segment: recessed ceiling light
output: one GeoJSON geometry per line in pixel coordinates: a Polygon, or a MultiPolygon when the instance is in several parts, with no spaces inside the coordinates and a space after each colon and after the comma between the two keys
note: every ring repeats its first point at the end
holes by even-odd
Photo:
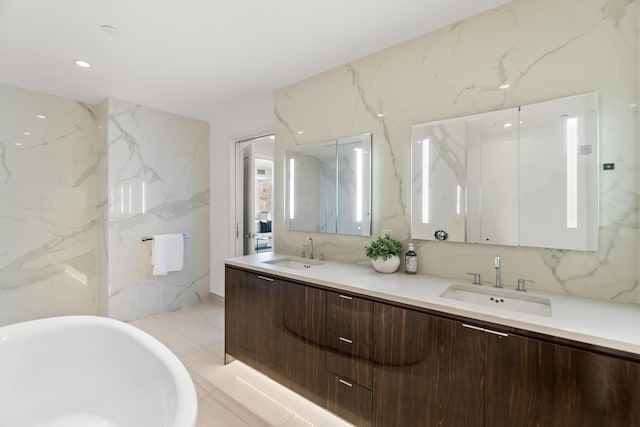
{"type": "Polygon", "coordinates": [[[297,134],[303,134],[303,131],[297,131],[297,134]]]}
{"type": "Polygon", "coordinates": [[[19,142],[15,143],[16,146],[22,146],[23,144],[19,142]]]}
{"type": "Polygon", "coordinates": [[[45,119],[46,117],[45,115],[39,114],[35,116],[40,119],[45,119]]]}
{"type": "Polygon", "coordinates": [[[510,88],[510,84],[506,82],[502,83],[499,87],[499,89],[506,89],[510,88]]]}
{"type": "Polygon", "coordinates": [[[119,30],[114,26],[105,24],[100,26],[100,29],[104,32],[110,35],[117,35],[119,34],[119,30]]]}
{"type": "Polygon", "coordinates": [[[512,126],[512,123],[505,123],[503,126],[506,128],[508,128],[512,126]]]}
{"type": "Polygon", "coordinates": [[[384,117],[384,113],[379,113],[378,112],[377,117],[381,118],[384,117]]]}
{"type": "Polygon", "coordinates": [[[268,138],[271,140],[275,140],[275,136],[273,135],[272,135],[268,138]]]}
{"type": "Polygon", "coordinates": [[[73,60],[73,61],[78,67],[85,68],[90,68],[91,66],[92,65],[83,60],[77,59],[73,60]]]}
{"type": "Polygon", "coordinates": [[[23,132],[24,135],[31,135],[31,133],[27,131],[23,132]]]}

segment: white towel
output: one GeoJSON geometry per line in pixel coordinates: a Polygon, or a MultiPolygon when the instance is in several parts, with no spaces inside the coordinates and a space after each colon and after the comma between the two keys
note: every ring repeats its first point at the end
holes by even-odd
{"type": "Polygon", "coordinates": [[[184,239],[183,234],[162,234],[153,236],[152,254],[153,276],[166,276],[168,272],[175,271],[180,271],[183,269],[184,249],[184,239]]]}

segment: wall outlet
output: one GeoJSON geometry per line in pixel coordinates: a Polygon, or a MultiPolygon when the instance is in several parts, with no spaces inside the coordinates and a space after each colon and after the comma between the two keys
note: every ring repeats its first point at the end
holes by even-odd
{"type": "Polygon", "coordinates": [[[382,229],[382,236],[384,237],[389,236],[387,237],[392,238],[392,231],[388,229],[382,229]]]}

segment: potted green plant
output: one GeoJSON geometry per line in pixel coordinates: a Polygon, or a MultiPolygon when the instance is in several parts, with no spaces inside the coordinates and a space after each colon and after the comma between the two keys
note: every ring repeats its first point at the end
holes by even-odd
{"type": "Polygon", "coordinates": [[[384,273],[391,273],[396,272],[400,264],[400,256],[403,251],[403,247],[400,242],[391,238],[391,237],[387,235],[383,237],[381,236],[365,247],[365,253],[372,261],[372,265],[376,271],[384,273]]]}

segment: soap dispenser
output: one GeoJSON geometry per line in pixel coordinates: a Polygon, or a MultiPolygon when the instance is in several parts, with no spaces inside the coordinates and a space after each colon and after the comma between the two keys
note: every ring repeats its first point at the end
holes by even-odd
{"type": "Polygon", "coordinates": [[[405,255],[405,272],[408,274],[416,274],[418,267],[418,259],[417,254],[414,249],[413,243],[409,243],[408,250],[405,255]]]}

